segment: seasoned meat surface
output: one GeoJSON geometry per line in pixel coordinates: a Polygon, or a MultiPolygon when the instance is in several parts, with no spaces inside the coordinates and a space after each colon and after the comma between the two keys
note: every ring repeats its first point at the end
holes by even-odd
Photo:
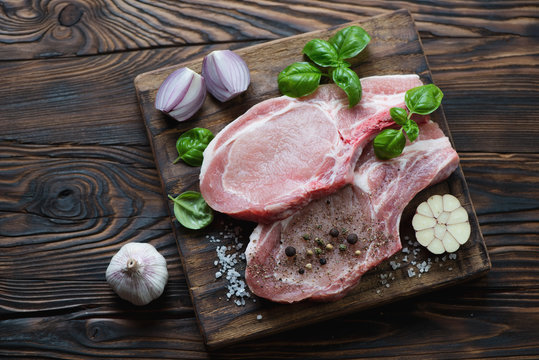
{"type": "Polygon", "coordinates": [[[286,219],[267,224],[259,224],[252,234],[246,252],[247,261],[246,281],[252,292],[259,296],[278,302],[294,302],[306,299],[330,301],[339,299],[358,283],[363,274],[401,249],[399,225],[402,212],[411,199],[421,190],[448,177],[458,165],[458,156],[436,123],[429,122],[421,125],[419,138],[413,143],[406,146],[402,155],[391,160],[381,161],[375,157],[371,143],[366,147],[355,168],[353,183],[332,194],[312,202],[286,219]],[[292,246],[295,251],[295,256],[288,256],[285,250],[292,246]]]}

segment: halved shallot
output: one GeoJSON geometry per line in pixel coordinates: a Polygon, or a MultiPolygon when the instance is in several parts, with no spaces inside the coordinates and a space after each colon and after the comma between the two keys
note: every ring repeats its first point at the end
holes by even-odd
{"type": "Polygon", "coordinates": [[[183,121],[190,118],[201,108],[206,96],[206,85],[203,77],[187,67],[183,67],[171,73],[160,86],[155,99],[155,108],[169,115],[178,121],[183,121]]]}
{"type": "Polygon", "coordinates": [[[250,75],[248,67],[244,60],[238,55],[232,51],[228,50],[218,50],[212,52],[203,59],[202,70],[202,75],[206,80],[208,91],[221,102],[227,101],[246,91],[250,83],[250,75]]]}

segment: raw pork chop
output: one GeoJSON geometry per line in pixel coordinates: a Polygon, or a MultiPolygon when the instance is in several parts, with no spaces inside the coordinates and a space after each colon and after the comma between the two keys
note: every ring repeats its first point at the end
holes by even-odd
{"type": "Polygon", "coordinates": [[[214,209],[238,218],[266,223],[287,217],[313,199],[333,192],[353,180],[353,167],[364,145],[372,135],[393,123],[389,115],[389,108],[396,106],[404,106],[404,94],[408,89],[422,85],[417,75],[370,76],[361,80],[363,92],[361,103],[349,110],[346,94],[335,85],[323,85],[313,94],[307,97],[296,99],[285,96],[267,100],[254,106],[243,115],[228,125],[214,138],[205,151],[200,176],[200,190],[207,203],[214,209]]]}
{"type": "Polygon", "coordinates": [[[358,282],[364,273],[401,249],[399,234],[399,224],[402,212],[411,199],[421,190],[448,177],[458,165],[458,156],[435,122],[420,125],[420,134],[418,140],[406,146],[402,155],[389,161],[380,161],[375,157],[371,143],[361,156],[355,170],[353,183],[328,196],[314,201],[287,219],[264,225],[258,225],[252,234],[246,251],[247,265],[245,277],[248,285],[254,294],[278,302],[293,302],[305,299],[332,301],[341,298],[358,282]],[[286,256],[285,249],[290,246],[295,247],[296,256],[286,256]],[[355,233],[358,237],[356,244],[351,244],[345,239],[355,233]],[[329,234],[332,228],[338,229],[339,234],[336,238],[329,234]],[[325,244],[331,244],[334,249],[326,249],[325,244]],[[307,254],[308,250],[314,251],[312,255],[307,254]],[[317,247],[322,253],[317,254],[317,247]],[[308,262],[313,267],[309,270],[308,262]]]}

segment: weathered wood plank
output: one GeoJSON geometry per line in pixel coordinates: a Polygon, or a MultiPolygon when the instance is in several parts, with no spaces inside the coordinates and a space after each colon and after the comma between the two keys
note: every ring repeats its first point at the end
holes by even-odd
{"type": "Polygon", "coordinates": [[[156,319],[127,312],[120,318],[104,315],[95,315],[82,311],[52,318],[33,317],[29,318],[4,320],[1,324],[0,356],[8,358],[27,358],[50,357],[67,359],[126,358],[203,359],[207,358],[230,359],[318,358],[323,359],[374,358],[407,359],[427,358],[432,359],[489,358],[533,358],[539,351],[539,345],[535,336],[537,332],[539,293],[537,288],[507,292],[501,291],[477,291],[477,282],[488,281],[485,279],[389,305],[353,314],[255,341],[247,342],[213,352],[207,352],[197,331],[195,318],[175,319],[156,319]],[[485,309],[484,303],[490,303],[493,308],[485,309]]]}
{"type": "Polygon", "coordinates": [[[4,320],[1,325],[0,357],[9,358],[23,358],[100,359],[126,358],[131,359],[204,359],[208,358],[194,320],[190,318],[182,319],[171,317],[167,319],[158,319],[134,313],[123,312],[124,318],[88,317],[86,310],[66,315],[44,318],[29,318],[4,320]]]}
{"type": "Polygon", "coordinates": [[[304,0],[290,2],[270,1],[235,1],[195,0],[148,2],[129,2],[121,0],[88,1],[74,0],[67,2],[24,2],[9,0],[3,2],[0,11],[0,60],[15,60],[80,55],[88,55],[171,46],[244,41],[273,40],[365,18],[403,8],[409,9],[414,15],[422,36],[451,37],[480,37],[501,34],[523,36],[531,35],[530,28],[538,29],[534,17],[537,13],[537,5],[524,1],[465,1],[458,3],[451,1],[362,1],[361,6],[345,0],[328,2],[304,0]]]}
{"type": "Polygon", "coordinates": [[[32,146],[13,143],[0,143],[0,260],[0,314],[12,316],[17,313],[56,311],[74,308],[104,306],[116,307],[127,303],[118,299],[105,281],[105,271],[112,257],[123,244],[134,241],[150,242],[167,258],[170,282],[161,301],[149,308],[165,311],[191,311],[191,305],[174,240],[170,232],[170,225],[151,151],[147,148],[119,146],[100,147],[92,146],[32,146]]]}
{"type": "MultiPolygon", "coordinates": [[[[133,80],[138,74],[165,66],[199,58],[213,50],[230,47],[224,44],[216,46],[196,46],[181,48],[161,49],[70,59],[10,62],[1,63],[3,83],[0,87],[0,108],[2,109],[0,139],[28,143],[124,144],[148,145],[135,94],[133,80]],[[40,119],[38,131],[35,119],[40,119]]],[[[538,58],[539,40],[499,37],[424,41],[434,81],[444,92],[444,109],[450,126],[457,151],[530,152],[538,152],[539,123],[535,119],[539,118],[537,103],[539,96],[539,70],[536,65],[538,58]]]]}

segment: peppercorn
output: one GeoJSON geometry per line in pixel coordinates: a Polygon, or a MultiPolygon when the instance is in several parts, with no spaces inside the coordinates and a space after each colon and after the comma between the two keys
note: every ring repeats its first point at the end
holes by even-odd
{"type": "Polygon", "coordinates": [[[298,274],[304,274],[305,270],[302,268],[300,268],[298,272],[300,273],[298,274]]]}
{"type": "Polygon", "coordinates": [[[338,237],[339,233],[339,230],[336,228],[332,228],[329,233],[330,235],[330,236],[334,237],[338,237]]]}
{"type": "Polygon", "coordinates": [[[340,244],[339,246],[339,250],[341,251],[345,251],[347,248],[345,244],[340,244]]]}
{"type": "Polygon", "coordinates": [[[312,265],[309,263],[308,262],[305,266],[306,269],[311,270],[312,269],[312,265]]]}
{"type": "Polygon", "coordinates": [[[355,253],[355,255],[359,256],[361,253],[361,251],[360,250],[356,250],[355,253]]]}
{"type": "Polygon", "coordinates": [[[291,257],[295,255],[296,255],[296,249],[294,247],[290,246],[288,246],[287,248],[286,246],[285,252],[286,256],[291,257]]]}
{"type": "Polygon", "coordinates": [[[317,247],[316,246],[314,250],[315,250],[316,255],[320,255],[322,252],[323,251],[319,248],[317,247]]]}
{"type": "Polygon", "coordinates": [[[312,256],[313,255],[313,251],[309,249],[308,249],[306,253],[307,253],[308,256],[312,256]]]}
{"type": "Polygon", "coordinates": [[[316,237],[315,240],[315,242],[321,246],[324,246],[324,243],[320,238],[316,237]]]}
{"type": "Polygon", "coordinates": [[[327,244],[326,247],[327,250],[332,250],[333,249],[333,245],[331,244],[327,244]]]}
{"type": "Polygon", "coordinates": [[[311,236],[310,238],[310,234],[306,234],[308,233],[305,234],[302,236],[304,240],[310,240],[311,236]]]}
{"type": "Polygon", "coordinates": [[[324,258],[320,258],[319,261],[321,265],[325,265],[327,262],[328,261],[324,258]]]}
{"type": "Polygon", "coordinates": [[[358,235],[354,233],[352,233],[348,235],[346,241],[347,239],[347,242],[351,244],[355,244],[358,240],[358,235]]]}

